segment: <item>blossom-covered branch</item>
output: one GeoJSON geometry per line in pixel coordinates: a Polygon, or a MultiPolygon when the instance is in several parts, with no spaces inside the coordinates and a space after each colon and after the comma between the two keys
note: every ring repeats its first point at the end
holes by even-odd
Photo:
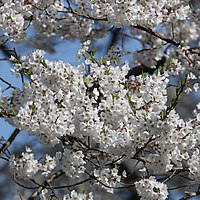
{"type": "MultiPolygon", "coordinates": [[[[27,146],[17,154],[12,154],[9,159],[9,166],[17,184],[27,189],[36,188],[34,192],[25,198],[33,199],[38,198],[75,199],[90,200],[95,199],[96,188],[100,188],[110,193],[115,193],[115,190],[130,187],[135,188],[138,195],[144,200],[164,200],[168,198],[169,183],[179,176],[196,184],[200,179],[200,131],[200,102],[193,107],[193,117],[186,120],[182,119],[176,109],[182,96],[199,91],[200,66],[199,57],[200,10],[192,7],[189,0],[182,1],[164,0],[132,1],[122,0],[113,1],[101,0],[74,0],[70,1],[54,0],[43,1],[33,0],[2,0],[0,11],[0,29],[3,33],[2,47],[6,47],[3,40],[18,43],[26,41],[29,28],[33,27],[40,38],[55,36],[59,37],[63,40],[79,38],[83,45],[76,56],[79,64],[75,65],[59,60],[48,60],[45,56],[45,51],[38,49],[22,57],[15,49],[8,56],[13,66],[12,73],[17,77],[21,77],[22,87],[17,87],[0,77],[0,81],[8,86],[2,92],[0,115],[16,129],[0,150],[0,157],[7,150],[21,130],[26,131],[37,139],[39,143],[55,150],[49,154],[40,152],[40,157],[35,153],[35,149],[27,146]],[[93,46],[97,40],[113,30],[118,32],[106,48],[106,55],[97,56],[97,50],[93,46]],[[141,47],[135,51],[126,50],[123,41],[124,36],[137,40],[141,47]],[[137,176],[132,178],[131,184],[125,184],[133,174],[122,165],[131,160],[136,163],[130,167],[138,171],[137,176]],[[170,84],[170,78],[182,75],[182,80],[176,84],[170,84]],[[125,55],[134,56],[134,62],[122,61],[125,55]],[[168,97],[168,91],[172,87],[175,91],[170,101],[168,97]],[[122,45],[114,45],[121,40],[122,45]],[[23,184],[23,182],[30,184],[30,186],[23,184]],[[57,192],[63,190],[65,194],[57,192]],[[10,89],[10,94],[5,93],[10,89]]],[[[199,190],[194,193],[188,193],[183,200],[199,194],[199,190]]]]}

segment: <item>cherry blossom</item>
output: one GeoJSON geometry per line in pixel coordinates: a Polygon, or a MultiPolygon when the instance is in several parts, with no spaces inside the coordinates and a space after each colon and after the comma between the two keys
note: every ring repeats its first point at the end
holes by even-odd
{"type": "MultiPolygon", "coordinates": [[[[2,78],[0,80],[9,87],[1,89],[0,116],[10,124],[16,128],[13,134],[2,146],[0,150],[1,157],[9,163],[10,170],[17,183],[21,180],[29,181],[36,186],[29,199],[39,198],[43,199],[54,198],[66,200],[80,199],[90,200],[95,199],[95,191],[100,189],[113,194],[117,190],[129,187],[136,188],[137,194],[144,200],[164,200],[168,198],[170,187],[169,182],[179,175],[198,184],[200,173],[199,149],[200,141],[200,102],[193,109],[193,117],[186,119],[182,119],[176,108],[182,96],[199,92],[199,72],[200,66],[199,57],[200,9],[196,8],[190,0],[156,0],[139,1],[133,0],[74,0],[70,1],[56,0],[41,1],[35,0],[1,0],[0,5],[0,29],[2,33],[2,47],[8,41],[15,43],[21,43],[27,40],[28,30],[33,27],[39,38],[58,36],[61,40],[73,40],[77,38],[81,41],[82,46],[75,56],[80,63],[76,65],[60,60],[46,60],[46,51],[39,49],[22,56],[14,49],[9,59],[0,59],[11,61],[13,66],[11,73],[22,80],[22,87],[17,87],[2,78]],[[33,147],[26,147],[17,154],[11,154],[6,152],[16,136],[21,131],[26,131],[30,135],[34,136],[41,145],[53,150],[50,154],[40,152],[40,159],[33,147]],[[107,53],[101,57],[96,55],[95,42],[109,33],[116,32],[121,39],[121,44],[111,44],[107,49],[107,53]],[[130,38],[139,42],[141,49],[127,52],[123,42],[123,38],[130,38]],[[137,163],[130,168],[137,169],[140,176],[134,178],[127,183],[132,174],[123,169],[123,164],[132,160],[137,163]],[[57,198],[55,190],[60,190],[68,188],[57,198]],[[128,55],[133,55],[133,62],[123,60],[128,55]],[[170,79],[179,76],[181,80],[174,84],[170,79]],[[174,92],[170,99],[168,93],[171,88],[174,92]],[[10,89],[10,94],[3,94],[10,89]]],[[[200,195],[198,190],[195,194],[200,195]]]]}

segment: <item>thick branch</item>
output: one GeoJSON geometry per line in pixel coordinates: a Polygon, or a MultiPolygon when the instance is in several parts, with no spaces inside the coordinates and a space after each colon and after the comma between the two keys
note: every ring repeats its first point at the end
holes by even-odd
{"type": "Polygon", "coordinates": [[[4,152],[5,152],[15,139],[18,134],[19,134],[20,130],[16,128],[12,134],[8,139],[3,145],[0,150],[0,158],[4,152]]]}
{"type": "MultiPolygon", "coordinates": [[[[9,50],[9,48],[5,45],[7,44],[2,44],[4,45],[0,45],[0,49],[5,56],[6,56],[9,60],[10,58],[13,54],[15,55],[16,54],[15,50],[9,50]]],[[[11,60],[8,61],[13,62],[11,60]]]]}

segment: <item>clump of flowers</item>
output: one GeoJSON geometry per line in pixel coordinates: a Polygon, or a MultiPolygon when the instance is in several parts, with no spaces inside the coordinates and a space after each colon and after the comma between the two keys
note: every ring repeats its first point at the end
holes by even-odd
{"type": "Polygon", "coordinates": [[[141,196],[141,200],[163,200],[167,199],[168,193],[167,189],[167,185],[156,181],[155,177],[152,176],[148,178],[150,179],[141,179],[140,181],[136,182],[135,181],[135,186],[138,194],[141,196]]]}

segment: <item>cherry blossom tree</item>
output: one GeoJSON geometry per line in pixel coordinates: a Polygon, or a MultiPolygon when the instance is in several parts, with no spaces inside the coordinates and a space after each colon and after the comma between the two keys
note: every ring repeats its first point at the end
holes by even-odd
{"type": "Polygon", "coordinates": [[[33,27],[38,37],[45,38],[58,37],[63,40],[73,40],[77,38],[82,42],[82,47],[76,55],[79,65],[75,66],[61,60],[57,61],[47,60],[42,45],[37,50],[26,55],[20,55],[15,49],[6,51],[10,58],[0,58],[12,63],[13,67],[11,73],[20,79],[23,87],[17,87],[2,78],[0,80],[8,86],[1,90],[0,116],[16,128],[7,141],[2,141],[0,148],[0,156],[6,162],[17,185],[28,191],[18,196],[22,199],[57,199],[70,200],[79,199],[84,200],[101,199],[96,194],[96,190],[105,190],[108,194],[128,188],[134,188],[141,200],[168,200],[170,191],[181,188],[185,189],[181,199],[187,199],[200,195],[200,102],[195,104],[192,117],[185,120],[176,112],[176,107],[183,95],[188,95],[194,92],[198,92],[200,73],[200,45],[199,41],[200,25],[200,10],[198,6],[198,2],[186,0],[114,0],[74,0],[70,1],[54,0],[41,1],[37,0],[1,0],[0,14],[1,44],[1,49],[5,48],[7,42],[20,43],[27,41],[27,32],[33,27]],[[9,151],[16,137],[22,131],[26,131],[37,139],[39,143],[51,149],[56,149],[54,155],[44,154],[40,159],[30,146],[24,146],[22,152],[15,154],[9,151]],[[109,32],[112,36],[105,55],[98,57],[95,47],[95,42],[100,38],[105,37],[109,32]],[[138,41],[142,48],[135,51],[127,51],[122,42],[128,38],[138,41]],[[172,188],[170,183],[178,177],[182,177],[187,184],[179,184],[172,188]],[[133,172],[137,168],[137,176],[122,166],[129,161],[135,161],[129,164],[133,172]],[[133,65],[123,59],[128,55],[134,56],[133,65]],[[180,81],[175,84],[170,82],[170,77],[181,77],[180,81]],[[172,97],[168,99],[167,92],[171,88],[175,91],[172,97]],[[9,95],[4,94],[9,90],[9,95]]]}

